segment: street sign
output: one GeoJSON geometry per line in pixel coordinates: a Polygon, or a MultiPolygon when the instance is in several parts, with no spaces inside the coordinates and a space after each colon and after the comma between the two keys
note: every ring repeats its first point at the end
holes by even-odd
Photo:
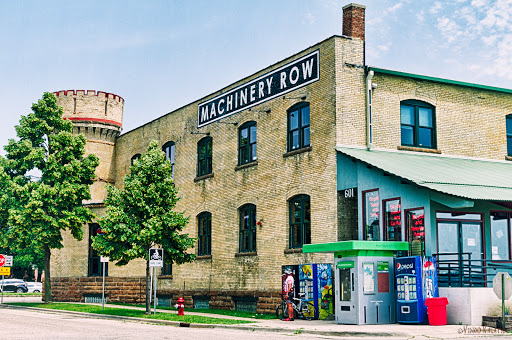
{"type": "Polygon", "coordinates": [[[2,256],[0,253],[0,267],[3,267],[4,266],[6,261],[5,262],[5,258],[3,254],[2,256]]]}
{"type": "Polygon", "coordinates": [[[100,262],[104,263],[102,262],[108,263],[109,261],[109,257],[100,256],[100,262]]]}
{"type": "Polygon", "coordinates": [[[12,268],[8,267],[0,267],[0,275],[2,275],[9,276],[11,273],[10,269],[12,268]]]}
{"type": "Polygon", "coordinates": [[[12,267],[13,261],[13,256],[9,256],[5,255],[4,254],[5,262],[4,266],[7,267],[12,267]]]}
{"type": "Polygon", "coordinates": [[[504,298],[504,300],[508,300],[512,295],[512,279],[508,273],[506,272],[498,272],[495,276],[493,280],[493,290],[497,297],[500,299],[504,298]],[[504,295],[502,295],[503,287],[505,288],[504,291],[504,295]],[[502,282],[502,275],[504,276],[503,279],[503,285],[502,282]]]}
{"type": "Polygon", "coordinates": [[[163,267],[163,249],[159,248],[151,248],[149,251],[149,267],[163,267]]]}

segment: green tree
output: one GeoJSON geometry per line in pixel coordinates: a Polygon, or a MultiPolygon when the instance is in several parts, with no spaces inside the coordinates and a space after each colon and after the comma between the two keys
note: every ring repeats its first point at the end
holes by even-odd
{"type": "Polygon", "coordinates": [[[102,234],[95,237],[93,241],[93,247],[101,254],[108,257],[120,266],[125,265],[131,260],[140,258],[146,260],[146,312],[150,313],[149,290],[150,284],[149,249],[157,245],[164,249],[166,256],[164,260],[179,264],[194,261],[194,255],[186,252],[188,248],[193,247],[194,239],[181,232],[188,222],[188,217],[184,217],[184,213],[173,211],[179,198],[178,191],[174,184],[172,176],[172,166],[158,146],[157,142],[153,141],[146,152],[130,168],[130,172],[124,179],[124,190],[108,185],[105,203],[107,208],[106,215],[98,221],[102,229],[102,234]]]}
{"type": "Polygon", "coordinates": [[[6,246],[5,242],[16,249],[28,249],[35,245],[44,249],[45,291],[44,301],[51,301],[51,276],[50,265],[51,249],[62,249],[62,231],[68,230],[74,238],[81,240],[83,236],[82,225],[92,220],[94,216],[90,210],[82,205],[82,201],[90,198],[89,185],[93,182],[95,170],[98,164],[98,158],[92,154],[84,156],[86,140],[83,135],[73,136],[72,131],[72,121],[62,119],[63,109],[58,106],[56,96],[50,93],[44,93],[42,98],[32,106],[32,113],[21,117],[20,124],[15,127],[18,139],[10,139],[5,149],[7,153],[3,166],[4,184],[2,188],[2,198],[5,202],[0,208],[0,217],[7,221],[3,225],[4,237],[2,246],[6,246]]]}

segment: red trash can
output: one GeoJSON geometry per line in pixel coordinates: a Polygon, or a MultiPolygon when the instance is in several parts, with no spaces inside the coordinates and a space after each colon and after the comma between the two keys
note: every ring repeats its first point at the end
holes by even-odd
{"type": "Polygon", "coordinates": [[[425,305],[427,306],[427,310],[429,325],[447,325],[447,318],[446,305],[448,305],[448,301],[446,297],[438,297],[436,298],[427,298],[425,301],[425,305]]]}

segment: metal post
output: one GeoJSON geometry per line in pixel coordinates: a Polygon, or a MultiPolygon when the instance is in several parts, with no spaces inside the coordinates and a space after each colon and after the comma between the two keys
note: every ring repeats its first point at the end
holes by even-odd
{"type": "Polygon", "coordinates": [[[0,303],[3,304],[3,296],[4,280],[4,275],[2,275],[2,280],[1,299],[0,303]]]}
{"type": "Polygon", "coordinates": [[[104,310],[105,296],[105,262],[102,263],[103,267],[103,277],[102,294],[102,310],[104,310]]]}
{"type": "Polygon", "coordinates": [[[156,267],[154,267],[154,300],[153,298],[154,302],[154,315],[156,315],[156,294],[157,286],[156,271],[156,267]]]}
{"type": "Polygon", "coordinates": [[[150,289],[149,300],[149,304],[151,305],[153,293],[153,270],[150,270],[150,284],[149,291],[150,289]]]}
{"type": "Polygon", "coordinates": [[[504,331],[505,327],[505,283],[504,285],[505,279],[505,275],[506,274],[502,273],[502,328],[504,331]]]}

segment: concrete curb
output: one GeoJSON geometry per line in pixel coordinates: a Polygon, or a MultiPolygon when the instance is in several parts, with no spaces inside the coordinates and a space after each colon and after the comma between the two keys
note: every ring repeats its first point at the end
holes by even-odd
{"type": "Polygon", "coordinates": [[[96,319],[104,319],[119,320],[152,324],[165,325],[177,327],[204,328],[218,328],[233,329],[251,331],[260,331],[265,332],[294,334],[298,333],[303,334],[311,334],[328,336],[351,337],[366,337],[370,336],[377,337],[407,337],[407,334],[401,333],[373,332],[358,332],[336,331],[332,331],[310,330],[302,328],[290,328],[268,327],[257,325],[237,324],[233,325],[217,324],[209,324],[187,323],[178,321],[151,319],[119,316],[113,315],[89,313],[32,307],[0,304],[0,308],[32,310],[40,312],[57,314],[70,315],[87,318],[96,319]]]}

